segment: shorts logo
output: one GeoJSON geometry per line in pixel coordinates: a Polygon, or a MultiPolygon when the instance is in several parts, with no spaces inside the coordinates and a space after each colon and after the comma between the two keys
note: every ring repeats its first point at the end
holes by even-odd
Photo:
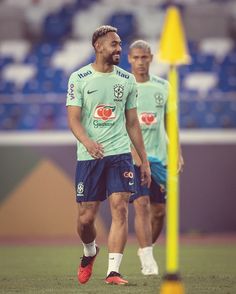
{"type": "Polygon", "coordinates": [[[161,93],[157,93],[153,96],[155,97],[156,107],[162,107],[164,104],[164,98],[162,94],[161,93]]]}
{"type": "Polygon", "coordinates": [[[122,99],[124,92],[124,86],[119,84],[115,85],[114,86],[114,94],[115,98],[114,101],[116,101],[121,102],[122,100],[122,99]]]}
{"type": "Polygon", "coordinates": [[[115,117],[115,112],[116,106],[101,104],[96,107],[94,115],[94,118],[103,120],[104,121],[109,120],[113,120],[116,116],[115,117]]]}
{"type": "Polygon", "coordinates": [[[84,186],[83,182],[79,182],[77,186],[77,196],[84,196],[84,186]]]}
{"type": "Polygon", "coordinates": [[[156,114],[152,112],[144,112],[140,114],[139,117],[139,121],[141,125],[143,124],[147,125],[151,125],[157,122],[156,114]]]}
{"type": "Polygon", "coordinates": [[[133,178],[134,176],[133,172],[129,171],[125,171],[127,172],[124,172],[123,176],[126,178],[134,179],[133,178]]]}

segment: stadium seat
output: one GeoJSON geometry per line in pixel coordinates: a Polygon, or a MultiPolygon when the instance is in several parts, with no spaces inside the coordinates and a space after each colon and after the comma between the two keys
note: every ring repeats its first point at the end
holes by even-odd
{"type": "Polygon", "coordinates": [[[91,46],[91,43],[88,41],[76,41],[70,40],[65,43],[64,46],[61,51],[59,51],[53,55],[52,59],[51,60],[51,65],[56,68],[64,70],[66,73],[70,73],[75,70],[80,66],[81,66],[86,63],[86,62],[90,57],[93,53],[91,46]]]}
{"type": "Polygon", "coordinates": [[[161,31],[163,26],[164,18],[165,14],[163,10],[156,8],[158,7],[143,6],[143,9],[138,9],[134,10],[135,15],[137,20],[137,27],[138,33],[142,38],[147,39],[156,39],[160,37],[161,31]],[[152,24],[154,25],[150,25],[150,23],[152,24]]]}
{"type": "Polygon", "coordinates": [[[36,80],[30,80],[29,82],[28,80],[22,88],[22,93],[25,94],[35,94],[40,93],[40,89],[39,84],[36,80]]]}
{"type": "Polygon", "coordinates": [[[56,14],[49,14],[45,19],[43,25],[43,35],[46,40],[60,40],[68,36],[71,31],[71,19],[67,17],[65,17],[65,18],[60,15],[56,14]]]}
{"type": "Polygon", "coordinates": [[[13,62],[14,61],[12,57],[6,57],[2,56],[2,58],[0,55],[0,70],[2,70],[4,66],[8,64],[13,62]]]}
{"type": "Polygon", "coordinates": [[[131,12],[125,12],[121,11],[121,12],[118,11],[111,15],[111,16],[107,21],[107,23],[117,28],[118,28],[119,34],[122,40],[127,41],[132,37],[133,39],[135,36],[137,31],[137,27],[135,15],[131,12]]]}
{"type": "Polygon", "coordinates": [[[231,38],[223,37],[225,38],[207,38],[201,41],[199,45],[200,52],[201,52],[204,54],[210,54],[214,55],[217,60],[222,61],[233,48],[234,46],[233,40],[229,39],[231,38]]]}
{"type": "Polygon", "coordinates": [[[210,90],[216,87],[218,79],[216,75],[217,74],[211,73],[200,72],[197,72],[193,73],[189,73],[185,78],[183,82],[184,87],[189,90],[194,90],[198,91],[200,96],[203,97],[205,97],[210,90]]]}
{"type": "Polygon", "coordinates": [[[17,87],[18,88],[22,88],[23,85],[30,79],[34,76],[36,72],[36,68],[32,65],[14,64],[10,64],[3,69],[2,74],[2,75],[5,80],[14,82],[17,87]]]}
{"type": "Polygon", "coordinates": [[[14,94],[16,92],[16,88],[15,83],[11,81],[7,81],[3,79],[2,79],[0,83],[0,93],[1,95],[6,94],[4,95],[14,94]]]}
{"type": "Polygon", "coordinates": [[[100,3],[95,2],[92,6],[85,10],[83,10],[79,9],[75,14],[72,21],[72,37],[81,39],[86,40],[90,40],[92,35],[96,28],[103,24],[106,24],[106,21],[108,18],[112,13],[113,9],[110,5],[104,6],[100,5],[100,3]]]}
{"type": "Polygon", "coordinates": [[[31,46],[30,42],[26,40],[20,39],[22,40],[5,40],[0,43],[0,56],[5,57],[11,57],[16,62],[22,62],[25,58],[28,53],[29,53],[31,46]]]}

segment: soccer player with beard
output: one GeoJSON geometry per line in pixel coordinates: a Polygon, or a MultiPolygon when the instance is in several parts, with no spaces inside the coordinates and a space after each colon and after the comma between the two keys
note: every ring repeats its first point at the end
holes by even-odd
{"type": "Polygon", "coordinates": [[[77,230],[83,244],[84,252],[78,271],[78,280],[80,284],[86,283],[91,276],[94,261],[99,250],[95,242],[96,236],[95,219],[101,202],[107,198],[110,205],[112,220],[108,240],[109,257],[106,283],[119,285],[129,283],[118,273],[128,233],[128,204],[130,195],[135,192],[134,183],[134,172],[130,147],[130,138],[141,159],[140,171],[142,185],[149,186],[151,181],[149,164],[147,159],[136,109],[137,90],[134,76],[126,71],[118,67],[121,51],[121,41],[116,28],[109,26],[101,26],[93,33],[92,42],[96,56],[95,61],[74,72],[70,77],[68,85],[67,106],[69,125],[77,140],[76,198],[78,205],[78,217],[77,230]]]}
{"type": "MultiPolygon", "coordinates": [[[[152,245],[157,241],[163,226],[165,213],[166,191],[166,176],[167,154],[167,143],[168,143],[165,125],[166,116],[171,109],[167,109],[167,101],[169,93],[169,85],[168,81],[154,75],[149,74],[149,67],[153,57],[149,44],[142,40],[134,41],[130,46],[128,59],[131,66],[131,70],[137,80],[138,89],[137,110],[143,136],[145,147],[150,165],[152,181],[150,188],[140,185],[139,180],[140,173],[139,166],[141,162],[138,155],[135,151],[136,147],[132,150],[133,157],[135,162],[135,177],[137,181],[136,186],[137,192],[130,197],[130,202],[133,202],[135,211],[135,230],[139,245],[138,253],[141,263],[142,273],[145,275],[158,275],[158,267],[153,255],[153,249],[152,245]]],[[[177,151],[179,155],[179,165],[178,169],[182,171],[183,163],[180,147],[177,151]]],[[[172,109],[176,108],[176,105],[171,105],[172,109]]]]}

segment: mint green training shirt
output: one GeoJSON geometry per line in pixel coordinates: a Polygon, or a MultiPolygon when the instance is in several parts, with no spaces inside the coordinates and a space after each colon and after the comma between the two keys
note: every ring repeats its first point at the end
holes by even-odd
{"type": "Polygon", "coordinates": [[[167,136],[165,128],[165,114],[167,106],[167,102],[169,91],[169,83],[168,81],[153,75],[151,75],[149,81],[142,83],[137,83],[138,87],[138,93],[137,110],[142,132],[147,155],[162,162],[163,165],[166,165],[167,161],[167,136]]]}
{"type": "MultiPolygon", "coordinates": [[[[111,73],[106,73],[96,72],[90,64],[72,73],[69,80],[68,86],[67,101],[65,105],[81,107],[82,111],[81,116],[81,122],[90,138],[95,141],[102,144],[104,148],[104,156],[121,154],[130,152],[130,142],[125,125],[125,110],[136,108],[137,94],[137,85],[134,76],[116,65],[111,73]]],[[[91,160],[93,159],[82,144],[77,140],[77,160],[91,160]]]]}

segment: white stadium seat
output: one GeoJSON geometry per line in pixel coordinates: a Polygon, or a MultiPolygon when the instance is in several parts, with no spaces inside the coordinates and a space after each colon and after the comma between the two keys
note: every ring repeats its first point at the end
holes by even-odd
{"type": "Polygon", "coordinates": [[[82,64],[84,63],[84,61],[90,57],[92,53],[92,50],[90,41],[78,41],[70,40],[65,43],[65,44],[62,50],[54,54],[51,62],[53,67],[62,69],[67,73],[69,73],[76,69],[82,64]]]}
{"type": "Polygon", "coordinates": [[[24,40],[20,39],[22,40],[6,40],[1,42],[0,45],[0,56],[7,57],[12,57],[16,62],[20,62],[24,60],[29,51],[31,47],[31,45],[29,42],[29,41],[24,40]]]}
{"type": "Polygon", "coordinates": [[[183,82],[185,88],[189,90],[194,90],[198,92],[201,97],[205,97],[210,90],[216,87],[218,80],[218,78],[216,74],[214,73],[198,72],[194,72],[196,73],[189,73],[185,78],[183,82]]]}
{"type": "Polygon", "coordinates": [[[34,65],[14,64],[10,64],[4,68],[2,72],[2,76],[5,80],[14,82],[16,84],[17,88],[21,88],[26,82],[32,78],[33,78],[36,73],[36,69],[34,65]]]}
{"type": "Polygon", "coordinates": [[[234,43],[232,39],[226,37],[222,38],[207,38],[202,40],[199,45],[200,52],[201,52],[204,54],[211,54],[215,56],[217,60],[222,61],[229,52],[233,49],[234,45],[234,43]]]}

